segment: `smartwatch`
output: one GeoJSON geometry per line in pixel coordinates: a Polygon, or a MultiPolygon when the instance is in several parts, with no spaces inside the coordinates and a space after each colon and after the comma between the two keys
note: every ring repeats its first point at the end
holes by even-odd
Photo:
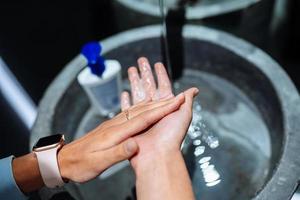
{"type": "Polygon", "coordinates": [[[47,136],[47,137],[40,138],[33,148],[33,151],[37,157],[40,173],[44,183],[47,187],[52,188],[59,187],[64,185],[64,182],[61,176],[58,164],[57,158],[57,154],[59,150],[63,147],[65,139],[64,140],[64,135],[60,134],[56,134],[56,135],[47,136]]]}

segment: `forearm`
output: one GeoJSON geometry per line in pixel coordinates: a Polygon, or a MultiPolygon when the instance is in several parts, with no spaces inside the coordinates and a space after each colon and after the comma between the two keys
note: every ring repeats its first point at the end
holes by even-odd
{"type": "Polygon", "coordinates": [[[165,199],[166,200],[193,200],[194,196],[190,179],[182,155],[180,151],[167,154],[157,154],[150,159],[145,160],[138,165],[135,170],[136,174],[136,178],[137,198],[141,200],[165,199]]]}
{"type": "Polygon", "coordinates": [[[34,191],[44,186],[43,180],[42,180],[39,169],[37,159],[34,153],[31,153],[14,159],[12,164],[13,168],[13,174],[16,182],[18,186],[22,192],[27,193],[34,191]]]}

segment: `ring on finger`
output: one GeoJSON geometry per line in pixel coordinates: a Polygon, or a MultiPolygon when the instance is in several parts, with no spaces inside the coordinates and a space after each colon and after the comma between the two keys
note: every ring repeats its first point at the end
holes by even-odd
{"type": "Polygon", "coordinates": [[[128,122],[129,119],[130,121],[129,116],[129,110],[127,109],[125,110],[124,111],[125,116],[128,122]]]}

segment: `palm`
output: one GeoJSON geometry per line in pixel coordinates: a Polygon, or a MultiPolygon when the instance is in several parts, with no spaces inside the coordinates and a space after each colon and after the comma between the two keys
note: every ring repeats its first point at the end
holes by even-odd
{"type": "MultiPolygon", "coordinates": [[[[132,158],[131,162],[134,167],[145,159],[155,151],[170,151],[179,149],[182,141],[185,135],[191,120],[192,113],[191,109],[193,96],[195,95],[195,89],[190,89],[184,93],[186,98],[185,103],[181,105],[180,109],[168,115],[162,119],[145,132],[135,137],[139,147],[139,153],[132,158]]],[[[144,57],[138,60],[141,76],[141,80],[136,68],[135,67],[128,69],[129,78],[131,86],[131,91],[133,104],[137,104],[145,98],[151,98],[155,100],[159,100],[173,97],[172,88],[166,71],[164,67],[161,63],[155,65],[155,69],[158,82],[158,89],[156,87],[149,63],[144,57]],[[137,95],[141,93],[145,95],[137,95]]],[[[126,92],[122,94],[122,110],[130,108],[130,95],[126,92]]]]}
{"type": "Polygon", "coordinates": [[[147,131],[142,134],[137,136],[136,140],[140,148],[138,154],[132,158],[131,162],[133,166],[136,166],[138,162],[142,162],[145,159],[147,159],[148,154],[153,152],[155,150],[159,151],[163,149],[170,151],[174,150],[179,149],[188,127],[189,122],[191,118],[188,113],[183,109],[185,109],[184,104],[179,110],[167,116],[162,119],[147,131]]]}

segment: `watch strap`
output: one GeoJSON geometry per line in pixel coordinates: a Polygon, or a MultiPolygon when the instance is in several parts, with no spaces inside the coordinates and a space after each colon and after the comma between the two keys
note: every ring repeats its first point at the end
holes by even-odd
{"type": "Polygon", "coordinates": [[[36,151],[35,153],[37,157],[38,161],[39,169],[44,183],[47,187],[52,188],[59,187],[64,185],[64,182],[61,176],[57,160],[57,152],[58,148],[52,148],[54,149],[50,149],[43,151],[36,151]]]}

